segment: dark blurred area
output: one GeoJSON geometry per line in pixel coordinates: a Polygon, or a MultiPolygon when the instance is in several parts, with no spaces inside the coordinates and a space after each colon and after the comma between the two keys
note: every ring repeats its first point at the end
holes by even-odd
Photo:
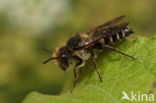
{"type": "Polygon", "coordinates": [[[137,35],[141,35],[149,37],[155,35],[156,31],[155,26],[156,28],[156,0],[127,0],[129,1],[121,0],[101,0],[97,1],[93,0],[10,0],[0,0],[0,103],[20,103],[25,96],[32,91],[36,91],[47,94],[55,95],[60,93],[66,81],[72,74],[71,68],[65,72],[60,69],[56,63],[52,61],[45,65],[41,63],[52,55],[42,50],[42,48],[47,48],[53,51],[58,47],[63,46],[69,37],[77,32],[82,32],[113,18],[122,15],[126,15],[126,20],[130,21],[130,27],[132,27],[137,35]]]}

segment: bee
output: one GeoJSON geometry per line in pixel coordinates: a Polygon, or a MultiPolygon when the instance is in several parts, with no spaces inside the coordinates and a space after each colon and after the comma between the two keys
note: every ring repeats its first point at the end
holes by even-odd
{"type": "MultiPolygon", "coordinates": [[[[129,57],[134,59],[134,57],[127,54],[111,46],[112,43],[117,43],[115,42],[120,41],[127,37],[133,33],[133,30],[128,28],[128,22],[121,23],[117,23],[122,20],[125,16],[119,16],[103,24],[89,30],[90,31],[79,33],[77,33],[67,41],[65,45],[57,50],[53,54],[54,56],[50,58],[43,62],[43,64],[45,64],[50,61],[55,59],[58,63],[62,70],[64,70],[64,71],[68,69],[74,60],[76,62],[74,66],[73,72],[74,74],[74,82],[72,91],[75,87],[78,79],[78,68],[82,67],[85,65],[85,61],[91,58],[92,63],[98,75],[100,82],[102,82],[102,77],[97,66],[96,59],[96,54],[94,53],[94,49],[96,49],[100,50],[104,48],[111,50],[129,57]]],[[[53,53],[52,52],[47,49],[44,49],[47,51],[51,53],[53,53]]]]}

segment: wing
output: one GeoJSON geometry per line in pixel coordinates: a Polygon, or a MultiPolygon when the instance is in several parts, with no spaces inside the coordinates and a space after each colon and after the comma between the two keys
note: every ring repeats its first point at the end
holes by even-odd
{"type": "Polygon", "coordinates": [[[103,39],[103,37],[102,36],[98,36],[87,40],[81,41],[75,48],[76,50],[80,50],[88,46],[101,39],[103,39]]]}
{"type": "Polygon", "coordinates": [[[112,33],[116,33],[125,28],[128,26],[129,22],[123,22],[125,23],[120,23],[120,24],[109,27],[105,29],[103,29],[98,32],[95,32],[99,35],[94,34],[96,35],[92,35],[92,37],[90,38],[91,39],[85,40],[79,43],[79,45],[77,45],[76,49],[82,49],[100,40],[101,39],[103,39],[104,35],[112,33]]]}
{"type": "Polygon", "coordinates": [[[116,24],[124,18],[126,17],[124,16],[120,16],[118,17],[117,17],[109,21],[107,21],[107,22],[96,27],[91,29],[86,33],[88,34],[93,33],[98,30],[108,26],[111,26],[116,24]]]}

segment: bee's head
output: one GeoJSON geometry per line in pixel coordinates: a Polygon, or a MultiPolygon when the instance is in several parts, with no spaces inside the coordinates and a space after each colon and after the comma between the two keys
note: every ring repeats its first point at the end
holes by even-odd
{"type": "Polygon", "coordinates": [[[71,59],[71,53],[67,47],[64,47],[60,48],[60,49],[56,51],[55,56],[55,57],[50,58],[44,62],[42,63],[44,64],[50,61],[50,60],[57,59],[57,61],[60,66],[64,71],[69,67],[71,59]]]}
{"type": "Polygon", "coordinates": [[[67,47],[63,47],[59,49],[59,55],[58,53],[59,59],[58,59],[60,67],[64,70],[65,70],[69,67],[71,60],[71,53],[67,47]]]}

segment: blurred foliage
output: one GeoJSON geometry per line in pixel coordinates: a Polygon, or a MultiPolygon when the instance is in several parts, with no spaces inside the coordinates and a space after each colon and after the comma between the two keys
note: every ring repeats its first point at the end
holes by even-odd
{"type": "MultiPolygon", "coordinates": [[[[126,20],[130,21],[130,26],[135,30],[136,34],[147,36],[151,36],[155,34],[156,30],[155,28],[156,24],[156,20],[153,19],[156,18],[155,11],[156,13],[156,1],[154,0],[112,0],[103,1],[101,0],[97,1],[93,0],[58,0],[59,6],[51,10],[57,1],[53,0],[55,3],[48,3],[48,0],[39,0],[43,2],[36,2],[36,0],[29,0],[21,3],[15,2],[8,2],[8,0],[1,0],[0,3],[0,67],[0,103],[19,103],[24,97],[28,93],[32,91],[36,91],[47,94],[58,94],[61,90],[67,78],[72,76],[72,68],[68,71],[64,72],[53,62],[48,63],[46,66],[41,63],[46,59],[52,55],[41,50],[42,47],[47,48],[53,51],[57,47],[64,45],[67,39],[72,35],[77,32],[85,31],[108,20],[117,16],[123,15],[127,16],[126,20]],[[37,22],[42,20],[42,18],[38,19],[39,16],[43,17],[43,21],[47,19],[47,21],[37,23],[37,22]],[[9,6],[3,5],[3,1],[9,4],[9,6]],[[41,6],[46,2],[46,4],[52,4],[47,6],[41,6]],[[16,7],[15,3],[19,4],[16,7]],[[38,13],[41,15],[34,15],[38,13]],[[39,28],[35,26],[42,26],[39,28]],[[32,22],[37,19],[38,21],[32,22]],[[60,6],[66,4],[66,6],[60,6]],[[59,13],[53,13],[55,12],[61,12],[59,13]],[[36,22],[37,24],[31,24],[36,22]],[[10,5],[15,5],[14,7],[10,5]],[[29,2],[33,1],[33,3],[29,2]],[[50,15],[48,18],[48,14],[50,15]],[[25,12],[27,15],[26,17],[25,12]]],[[[25,1],[23,0],[16,0],[19,1],[25,1]]]]}

